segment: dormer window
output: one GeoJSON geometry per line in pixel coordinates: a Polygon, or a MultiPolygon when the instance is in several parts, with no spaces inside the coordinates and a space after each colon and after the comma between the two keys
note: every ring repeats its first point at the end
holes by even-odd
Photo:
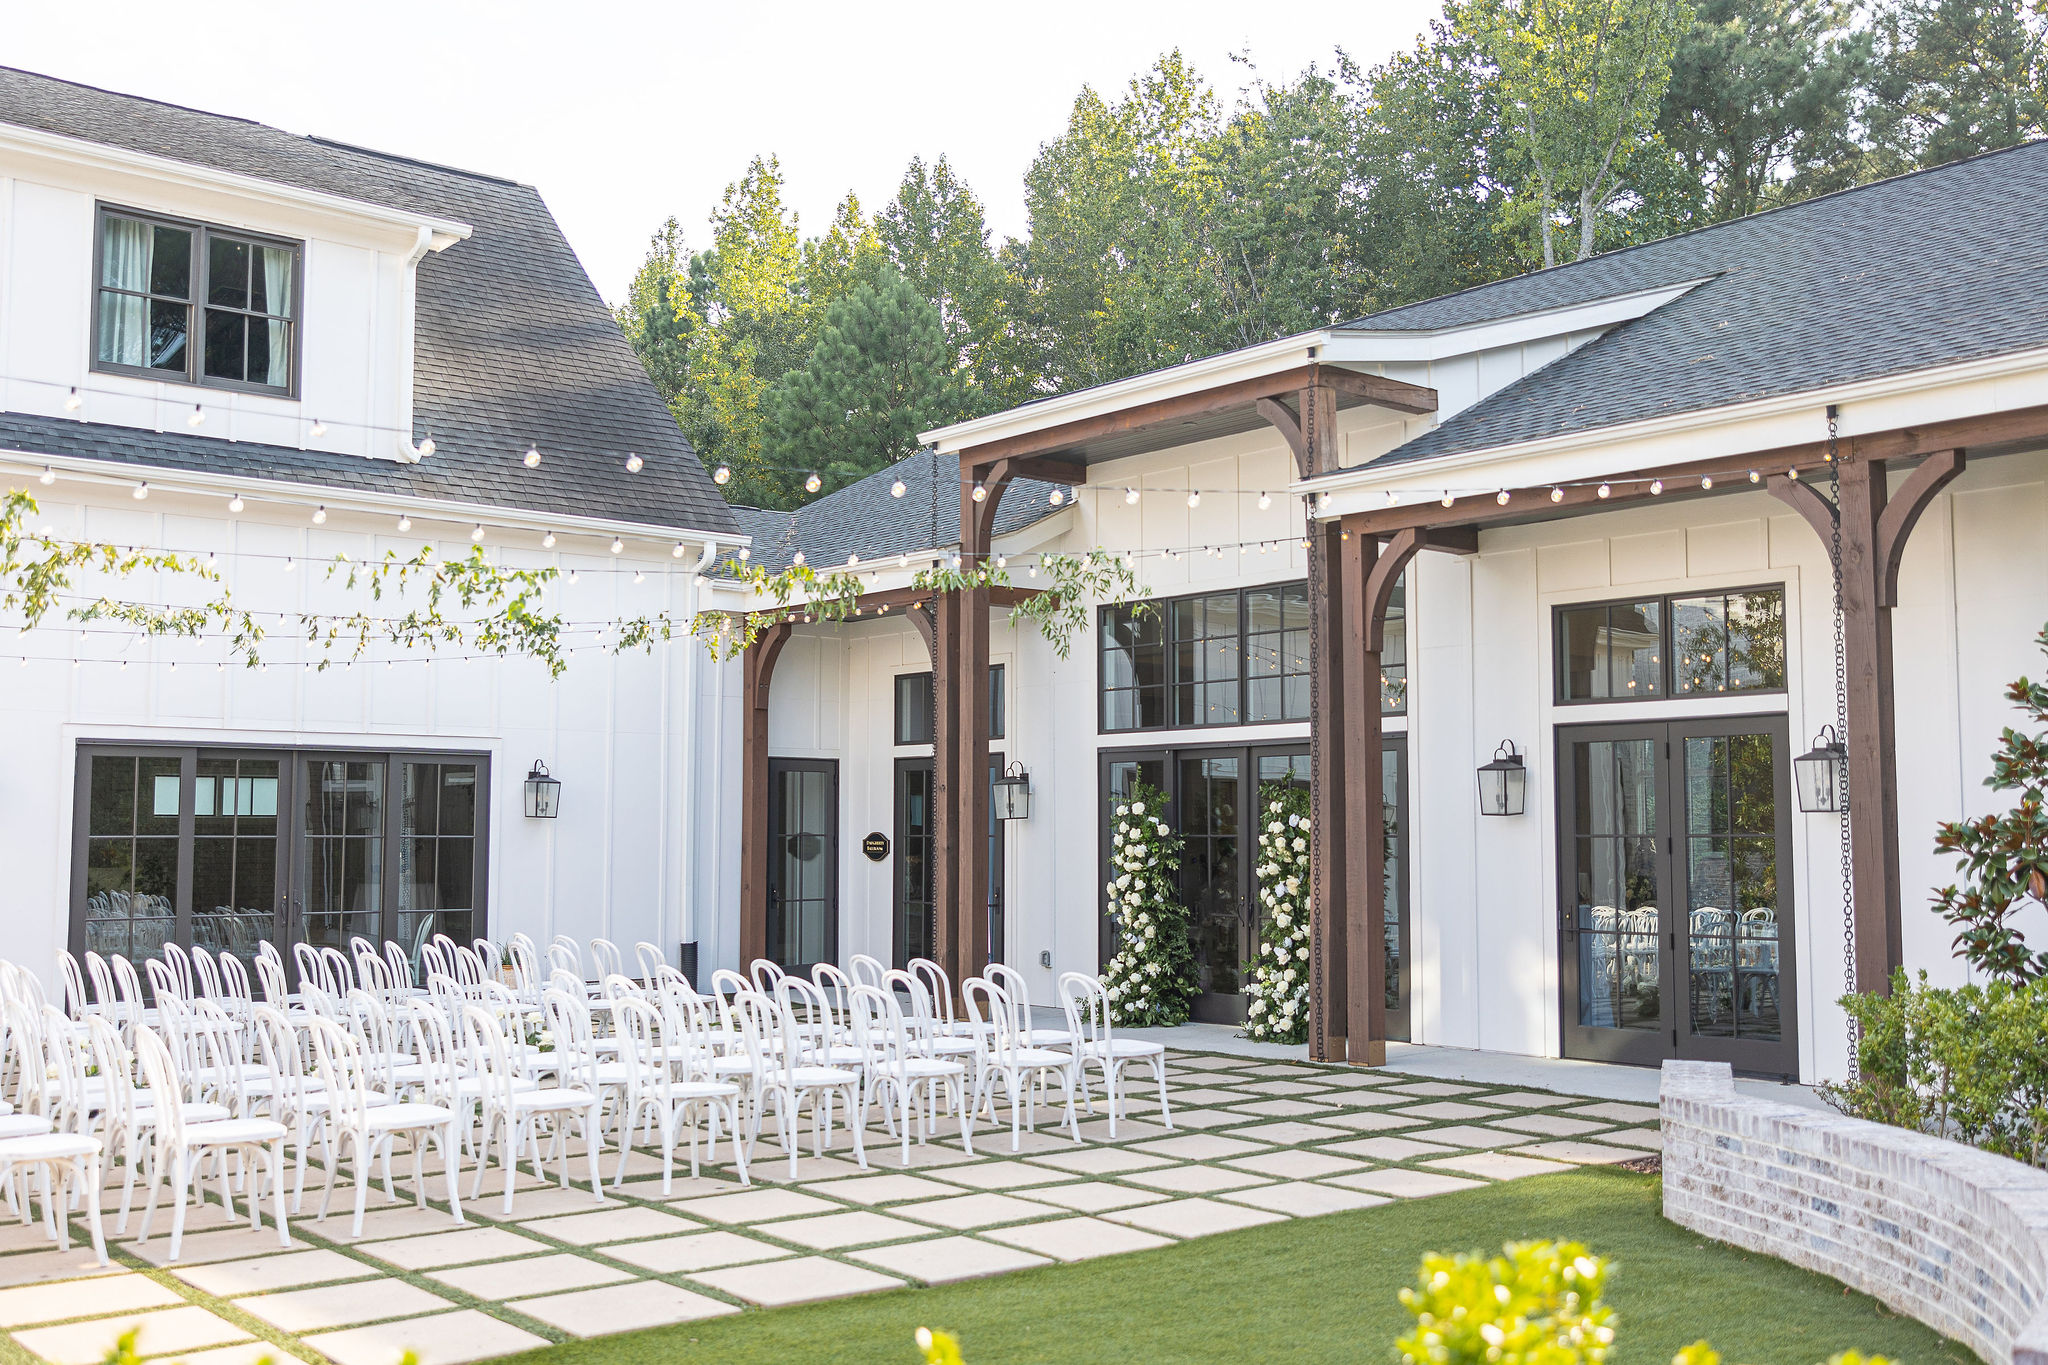
{"type": "Polygon", "coordinates": [[[94,320],[94,369],[106,372],[286,396],[296,392],[297,326],[302,254],[300,243],[103,206],[99,212],[94,320]]]}

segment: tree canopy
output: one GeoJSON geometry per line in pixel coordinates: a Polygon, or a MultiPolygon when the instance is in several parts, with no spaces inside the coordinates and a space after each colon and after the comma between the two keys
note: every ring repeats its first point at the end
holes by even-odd
{"type": "Polygon", "coordinates": [[[1023,177],[1024,234],[995,241],[982,200],[945,159],[912,158],[896,193],[873,215],[849,192],[821,233],[807,236],[786,204],[776,158],[757,156],[712,209],[708,244],[691,251],[676,217],[660,226],[618,314],[633,346],[707,466],[729,466],[728,498],[774,508],[801,504],[811,471],[828,492],[906,452],[922,429],[1665,235],[2048,134],[2048,7],[2039,0],[1452,0],[1411,46],[1370,67],[1342,52],[1283,81],[1255,78],[1230,102],[1177,50],[1115,90],[1082,89],[1023,177]]]}

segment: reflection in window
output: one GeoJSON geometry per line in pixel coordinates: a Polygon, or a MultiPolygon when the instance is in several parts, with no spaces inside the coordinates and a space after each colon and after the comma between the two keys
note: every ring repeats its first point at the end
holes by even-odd
{"type": "MultiPolygon", "coordinates": [[[[1307,720],[1310,688],[1310,609],[1306,584],[1298,582],[1170,599],[1143,610],[1137,604],[1105,606],[1100,614],[1101,726],[1113,731],[1307,720]]],[[[1406,709],[1405,607],[1396,607],[1399,620],[1389,620],[1390,711],[1406,709]]]]}
{"type": "Polygon", "coordinates": [[[399,817],[398,917],[401,939],[413,952],[435,933],[444,933],[465,944],[473,937],[475,894],[477,767],[472,763],[405,762],[402,766],[399,817]]]}
{"type": "Polygon", "coordinates": [[[1384,715],[1406,714],[1408,689],[1405,584],[1405,570],[1397,579],[1384,619],[1381,662],[1381,708],[1384,715]]]}
{"type": "Polygon", "coordinates": [[[1163,727],[1166,723],[1166,612],[1134,603],[1106,606],[1100,615],[1101,655],[1102,727],[1111,731],[1163,727]]]}
{"type": "Polygon", "coordinates": [[[1560,607],[1556,613],[1556,697],[1562,702],[1642,700],[1674,695],[1781,690],[1786,686],[1784,593],[1778,586],[1741,591],[1560,607]]]}
{"type": "Polygon", "coordinates": [[[1307,716],[1310,685],[1309,607],[1306,583],[1245,590],[1246,666],[1249,705],[1247,719],[1255,723],[1280,721],[1307,716]]]}
{"type": "Polygon", "coordinates": [[[1677,599],[1672,602],[1676,687],[1679,694],[1783,689],[1786,683],[1784,609],[1782,590],[1768,590],[1677,599]]]}
{"type": "Polygon", "coordinates": [[[1240,644],[1239,594],[1234,592],[1177,600],[1169,605],[1172,650],[1173,698],[1173,724],[1181,726],[1237,724],[1239,720],[1240,644]]]}
{"type": "Polygon", "coordinates": [[[97,367],[208,384],[284,392],[291,389],[300,249],[294,244],[260,241],[206,226],[160,221],[107,209],[100,214],[94,358],[97,367]]]}
{"type": "Polygon", "coordinates": [[[180,809],[180,760],[174,756],[95,755],[90,759],[85,864],[85,946],[104,955],[117,952],[136,960],[156,955],[175,932],[180,809]]]}

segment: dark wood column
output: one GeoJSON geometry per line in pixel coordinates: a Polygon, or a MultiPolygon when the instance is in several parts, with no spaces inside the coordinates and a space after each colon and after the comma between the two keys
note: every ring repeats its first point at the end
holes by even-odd
{"type": "Polygon", "coordinates": [[[1891,975],[1903,962],[1894,684],[1891,609],[1896,604],[1898,566],[1910,531],[1935,494],[1964,470],[1961,450],[1936,451],[1905,481],[1895,502],[1889,495],[1886,461],[1858,452],[1853,446],[1837,460],[1838,504],[1833,506],[1813,485],[1780,475],[1771,480],[1770,491],[1802,514],[1830,547],[1839,523],[1841,563],[1851,851],[1851,893],[1856,929],[1856,990],[1888,993],[1891,975]]]}
{"type": "Polygon", "coordinates": [[[1333,967],[1340,962],[1345,980],[1342,1002],[1347,1047],[1330,1058],[1375,1067],[1385,1063],[1384,932],[1381,898],[1373,889],[1384,885],[1383,728],[1379,691],[1380,652],[1371,636],[1371,585],[1380,572],[1381,549],[1376,538],[1340,530],[1338,545],[1339,636],[1341,696],[1340,762],[1332,770],[1342,774],[1341,826],[1326,826],[1328,840],[1341,843],[1340,895],[1330,908],[1333,926],[1341,924],[1342,959],[1332,950],[1333,967]]]}
{"type": "Polygon", "coordinates": [[[787,621],[779,621],[763,627],[754,642],[744,651],[742,702],[743,712],[740,970],[765,954],[767,933],[768,831],[769,689],[775,664],[793,629],[787,621]]]}

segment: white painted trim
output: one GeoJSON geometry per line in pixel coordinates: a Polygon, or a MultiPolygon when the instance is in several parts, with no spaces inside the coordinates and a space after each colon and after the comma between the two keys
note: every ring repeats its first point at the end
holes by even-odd
{"type": "Polygon", "coordinates": [[[1763,399],[1392,465],[1372,462],[1289,487],[1292,494],[1329,493],[1323,516],[1381,508],[1387,491],[1434,498],[1446,490],[1466,497],[1501,487],[1530,487],[1552,482],[1575,482],[1667,464],[1760,452],[1823,439],[1827,404],[1841,405],[1840,432],[1846,437],[2048,403],[2048,348],[2033,349],[1763,399]]]}
{"type": "Polygon", "coordinates": [[[67,163],[120,172],[189,187],[195,185],[353,219],[409,229],[427,229],[433,233],[433,249],[438,251],[472,236],[473,228],[462,222],[291,185],[83,139],[9,124],[0,126],[0,150],[56,158],[67,163]]]}

